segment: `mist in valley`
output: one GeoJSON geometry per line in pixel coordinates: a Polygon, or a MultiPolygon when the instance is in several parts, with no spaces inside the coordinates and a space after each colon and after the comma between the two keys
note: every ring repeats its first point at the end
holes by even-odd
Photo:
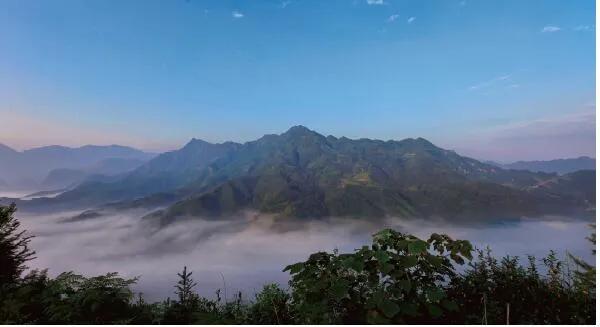
{"type": "Polygon", "coordinates": [[[286,286],[289,274],[281,271],[286,265],[305,260],[311,252],[336,250],[348,252],[370,243],[371,235],[382,228],[389,227],[424,238],[435,232],[448,234],[453,238],[470,240],[478,249],[490,245],[495,256],[518,255],[525,259],[526,254],[536,255],[539,259],[553,249],[563,258],[567,251],[593,262],[590,243],[584,239],[590,232],[587,221],[551,217],[514,220],[506,220],[502,223],[481,225],[454,225],[448,222],[427,220],[410,220],[395,218],[377,220],[338,218],[311,220],[287,220],[250,212],[219,220],[189,219],[160,228],[155,222],[142,219],[148,212],[141,209],[117,212],[90,219],[71,221],[67,220],[81,212],[72,211],[49,215],[42,215],[16,212],[23,226],[34,236],[31,247],[37,251],[37,258],[29,264],[31,268],[48,268],[51,277],[68,270],[90,276],[115,271],[126,277],[141,277],[134,289],[149,300],[160,300],[173,295],[176,273],[186,266],[194,272],[193,277],[198,283],[197,290],[201,295],[212,297],[217,289],[221,289],[221,295],[231,296],[240,290],[247,300],[266,283],[274,282],[286,286]]]}

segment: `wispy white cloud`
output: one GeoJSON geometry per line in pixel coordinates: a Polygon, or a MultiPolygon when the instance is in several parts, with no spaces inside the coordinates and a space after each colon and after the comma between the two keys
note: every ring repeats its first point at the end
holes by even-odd
{"type": "MultiPolygon", "coordinates": [[[[490,87],[499,82],[511,80],[511,75],[509,74],[504,74],[483,82],[472,85],[468,87],[468,90],[473,91],[482,89],[490,87]]],[[[518,85],[514,83],[510,85],[518,85]]]]}
{"type": "Polygon", "coordinates": [[[381,5],[385,4],[383,0],[366,0],[366,3],[369,5],[381,5]]]}
{"type": "Polygon", "coordinates": [[[280,6],[283,10],[284,9],[292,3],[292,1],[282,1],[280,6]]]}
{"type": "Polygon", "coordinates": [[[232,17],[235,19],[239,19],[244,17],[244,14],[239,11],[235,10],[232,13],[232,17]]]}
{"type": "Polygon", "coordinates": [[[593,31],[594,29],[594,27],[589,25],[580,25],[573,28],[574,31],[593,31]]]}
{"type": "Polygon", "coordinates": [[[548,33],[557,32],[561,30],[561,28],[557,26],[556,26],[549,25],[542,28],[541,32],[546,33],[548,33]]]}
{"type": "Polygon", "coordinates": [[[462,1],[460,1],[459,4],[460,6],[464,6],[468,3],[464,0],[462,1]]]}
{"type": "Polygon", "coordinates": [[[409,17],[407,20],[407,23],[410,24],[412,24],[416,19],[416,17],[412,16],[413,17],[409,17]]]}
{"type": "Polygon", "coordinates": [[[399,17],[399,15],[398,14],[394,14],[390,16],[389,16],[387,20],[387,22],[391,23],[392,22],[396,21],[399,17]]]}

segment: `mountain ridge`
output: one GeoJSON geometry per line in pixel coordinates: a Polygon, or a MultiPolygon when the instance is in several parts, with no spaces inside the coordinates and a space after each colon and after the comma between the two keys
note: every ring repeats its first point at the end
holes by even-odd
{"type": "Polygon", "coordinates": [[[154,156],[154,154],[144,152],[140,150],[125,146],[115,145],[102,146],[94,145],[87,145],[79,147],[69,147],[57,145],[38,147],[21,151],[16,150],[4,145],[0,149],[0,178],[4,180],[8,186],[15,188],[39,189],[44,178],[54,169],[73,169],[77,170],[86,169],[103,160],[112,158],[127,159],[134,159],[146,161],[154,156]]]}
{"type": "Polygon", "coordinates": [[[509,215],[534,215],[539,213],[581,210],[593,205],[568,185],[572,181],[564,180],[543,192],[532,187],[558,177],[558,174],[538,173],[521,170],[507,170],[472,159],[438,147],[423,138],[409,138],[397,141],[393,140],[350,139],[345,137],[324,136],[303,126],[295,126],[283,133],[266,135],[256,140],[243,143],[228,142],[215,144],[193,139],[180,149],[159,155],[133,171],[113,182],[88,182],[53,199],[39,200],[43,204],[62,203],[78,203],[82,206],[91,206],[111,202],[122,208],[140,206],[153,207],[168,206],[164,210],[151,216],[167,223],[183,216],[219,217],[247,209],[289,217],[359,216],[370,217],[390,215],[407,216],[447,216],[504,214],[509,215]]]}
{"type": "Polygon", "coordinates": [[[484,197],[483,201],[476,205],[471,203],[473,209],[485,211],[486,201],[490,202],[497,192],[504,192],[506,198],[493,205],[497,211],[502,206],[510,208],[518,204],[517,212],[536,213],[538,209],[529,205],[538,196],[519,189],[555,176],[550,174],[538,174],[523,172],[508,172],[437,147],[423,138],[384,141],[365,139],[352,140],[345,138],[326,137],[308,129],[294,126],[286,132],[277,136],[263,137],[254,142],[245,143],[234,161],[215,161],[215,172],[198,182],[201,186],[197,194],[173,205],[163,212],[161,219],[180,216],[216,216],[249,207],[260,211],[298,217],[346,216],[382,216],[388,214],[404,215],[417,213],[427,215],[449,213],[460,214],[472,209],[465,205],[450,209],[450,201],[460,201],[459,197],[444,199],[436,189],[445,189],[449,195],[457,188],[469,195],[484,197]],[[398,148],[405,148],[401,155],[403,162],[394,162],[410,172],[394,169],[394,164],[386,166],[387,154],[402,150],[398,148]],[[353,166],[341,167],[337,160],[346,155],[355,156],[353,166]],[[330,178],[318,174],[334,167],[346,173],[330,178]],[[447,201],[443,208],[430,204],[434,201],[447,201]],[[452,169],[441,169],[438,161],[444,161],[444,165],[454,165],[452,169]],[[431,193],[436,196],[423,196],[418,192],[431,193]],[[378,161],[374,158],[379,155],[385,156],[378,161]],[[353,147],[360,148],[358,152],[352,152],[353,147]],[[218,185],[211,189],[207,185],[218,185]],[[340,157],[336,151],[344,153],[340,157]]]}
{"type": "Polygon", "coordinates": [[[595,159],[587,156],[580,156],[576,158],[566,158],[547,160],[519,161],[513,162],[514,163],[502,164],[493,162],[489,162],[500,167],[508,169],[527,170],[537,172],[543,172],[563,174],[570,173],[580,170],[595,170],[596,162],[595,164],[595,159]]]}

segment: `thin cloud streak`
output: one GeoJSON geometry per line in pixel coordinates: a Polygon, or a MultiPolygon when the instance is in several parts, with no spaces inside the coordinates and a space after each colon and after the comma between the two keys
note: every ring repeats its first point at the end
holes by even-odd
{"type": "Polygon", "coordinates": [[[550,25],[542,28],[541,32],[546,33],[550,33],[557,32],[561,30],[561,28],[556,26],[550,26],[550,25]]]}
{"type": "Polygon", "coordinates": [[[479,83],[468,87],[468,90],[473,91],[488,88],[494,85],[499,82],[510,80],[512,75],[510,74],[505,74],[496,77],[492,79],[479,83]]]}
{"type": "Polygon", "coordinates": [[[232,13],[232,17],[235,19],[239,19],[244,17],[244,14],[238,11],[233,11],[232,13]]]}
{"type": "Polygon", "coordinates": [[[580,25],[573,28],[574,31],[582,31],[587,32],[594,31],[595,27],[588,25],[580,25]]]}
{"type": "Polygon", "coordinates": [[[394,14],[390,16],[389,16],[387,20],[388,23],[391,23],[395,21],[399,18],[399,15],[398,14],[394,14]]]}

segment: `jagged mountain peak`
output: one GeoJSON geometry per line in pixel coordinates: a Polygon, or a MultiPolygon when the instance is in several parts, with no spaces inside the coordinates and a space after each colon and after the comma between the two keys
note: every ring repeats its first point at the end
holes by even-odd
{"type": "Polygon", "coordinates": [[[183,147],[183,148],[187,148],[192,147],[204,145],[212,145],[212,143],[210,143],[201,139],[193,138],[191,140],[186,143],[183,147]]]}
{"type": "Polygon", "coordinates": [[[325,140],[327,138],[323,135],[302,125],[295,125],[297,126],[293,126],[281,135],[281,136],[294,138],[303,137],[316,138],[325,140]]]}
{"type": "Polygon", "coordinates": [[[297,125],[290,127],[284,134],[292,133],[296,134],[311,133],[316,133],[316,132],[302,125],[297,125]]]}

